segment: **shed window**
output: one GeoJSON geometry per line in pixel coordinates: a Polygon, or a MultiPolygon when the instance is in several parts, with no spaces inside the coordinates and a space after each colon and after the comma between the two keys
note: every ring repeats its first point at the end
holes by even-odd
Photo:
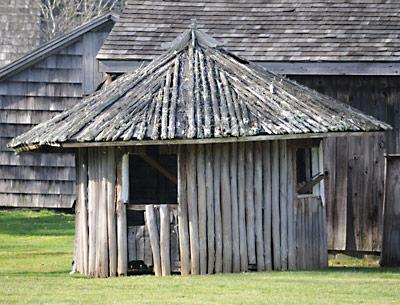
{"type": "Polygon", "coordinates": [[[140,154],[131,154],[129,157],[129,204],[177,204],[177,186],[176,182],[177,172],[177,158],[176,154],[160,154],[158,147],[148,147],[144,153],[140,154]]]}
{"type": "Polygon", "coordinates": [[[307,195],[305,194],[314,195],[319,195],[319,183],[323,178],[323,174],[320,169],[319,151],[319,147],[308,147],[298,148],[296,151],[296,168],[297,190],[297,194],[307,195]]]}

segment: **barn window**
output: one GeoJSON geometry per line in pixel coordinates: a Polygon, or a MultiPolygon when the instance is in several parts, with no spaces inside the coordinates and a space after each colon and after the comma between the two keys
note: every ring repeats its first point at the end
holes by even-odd
{"type": "Polygon", "coordinates": [[[297,193],[301,195],[319,195],[320,191],[320,183],[323,178],[323,173],[321,172],[319,148],[318,146],[309,146],[307,147],[301,147],[296,150],[296,171],[297,189],[297,193]]]}
{"type": "Polygon", "coordinates": [[[177,174],[177,158],[176,154],[160,153],[159,147],[147,147],[142,153],[132,154],[129,155],[129,196],[128,203],[136,205],[151,204],[177,204],[177,184],[176,180],[177,174]]]}

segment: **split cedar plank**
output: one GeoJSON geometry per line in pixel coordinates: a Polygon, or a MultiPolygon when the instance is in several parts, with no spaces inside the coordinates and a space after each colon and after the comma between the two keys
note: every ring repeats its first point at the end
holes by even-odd
{"type": "Polygon", "coordinates": [[[207,212],[207,237],[208,259],[208,264],[207,268],[208,274],[212,274],[214,272],[215,260],[215,233],[214,216],[215,218],[214,210],[214,197],[213,162],[213,148],[211,144],[205,146],[206,179],[206,190],[207,212]]]}
{"type": "Polygon", "coordinates": [[[400,163],[400,157],[392,157],[388,156],[386,160],[386,194],[384,206],[384,213],[382,243],[381,265],[387,267],[400,267],[400,245],[399,241],[400,237],[400,163]]]}
{"type": "MultiPolygon", "coordinates": [[[[82,273],[83,267],[83,262],[81,254],[81,244],[82,240],[81,231],[81,215],[83,207],[82,206],[82,202],[79,186],[80,180],[79,165],[77,165],[77,182],[76,180],[77,186],[76,202],[75,211],[75,225],[74,246],[73,259],[72,272],[76,271],[82,273]]],[[[78,160],[79,156],[77,154],[77,164],[79,164],[78,160]]]]}
{"type": "Polygon", "coordinates": [[[196,163],[197,171],[197,197],[198,211],[199,233],[199,239],[200,261],[200,274],[206,274],[207,272],[207,214],[206,190],[205,169],[205,158],[204,145],[197,145],[197,154],[196,158],[197,164],[196,163]]]}
{"type": "Polygon", "coordinates": [[[324,268],[328,267],[328,252],[326,240],[326,223],[325,218],[326,220],[325,211],[325,207],[322,200],[319,198],[318,206],[319,206],[318,214],[319,224],[318,222],[319,230],[319,246],[318,250],[319,260],[319,268],[324,268]]]}
{"type": "Polygon", "coordinates": [[[129,226],[128,229],[128,262],[130,261],[137,260],[136,249],[136,238],[137,226],[129,226]]]}
{"type": "Polygon", "coordinates": [[[222,272],[223,258],[223,243],[222,226],[221,203],[221,149],[222,145],[218,144],[213,144],[214,164],[214,197],[215,219],[215,272],[218,273],[222,272]]]}
{"type": "Polygon", "coordinates": [[[80,149],[78,152],[78,162],[77,166],[78,176],[78,185],[77,200],[80,201],[80,221],[79,225],[80,241],[80,246],[81,268],[80,272],[85,275],[88,275],[88,188],[88,170],[87,149],[80,149]]]}
{"type": "Polygon", "coordinates": [[[230,185],[229,168],[229,163],[230,157],[229,148],[229,144],[223,144],[222,147],[221,170],[221,201],[222,223],[223,245],[223,272],[226,273],[232,272],[232,218],[231,195],[230,185]]]}
{"type": "Polygon", "coordinates": [[[272,185],[272,199],[271,203],[272,209],[272,242],[273,264],[273,270],[281,270],[281,256],[280,233],[280,223],[279,202],[280,198],[279,189],[280,180],[279,182],[279,141],[272,141],[272,169],[271,173],[272,185]]]}
{"type": "Polygon", "coordinates": [[[146,205],[145,209],[146,215],[146,224],[148,228],[150,240],[153,256],[153,264],[154,272],[156,276],[160,276],[162,275],[160,250],[160,240],[158,231],[157,226],[156,219],[154,211],[154,205],[146,205]]]}
{"type": "Polygon", "coordinates": [[[187,169],[186,167],[187,175],[187,189],[188,193],[187,198],[188,198],[189,224],[190,239],[191,261],[191,274],[196,275],[200,273],[200,260],[199,237],[198,210],[197,195],[196,165],[196,145],[189,145],[188,148],[187,169]]]}
{"type": "Polygon", "coordinates": [[[263,224],[263,188],[262,165],[262,142],[255,142],[254,147],[254,187],[255,225],[256,247],[257,269],[259,271],[265,271],[264,250],[263,224]]]}
{"type": "Polygon", "coordinates": [[[151,246],[148,229],[147,226],[142,226],[143,228],[143,257],[144,257],[143,261],[144,261],[146,265],[153,265],[152,253],[151,246]]]}
{"type": "Polygon", "coordinates": [[[280,175],[279,173],[280,181],[280,214],[281,248],[281,266],[282,270],[287,270],[288,266],[288,227],[287,210],[288,206],[287,195],[287,184],[288,180],[287,163],[287,141],[283,139],[280,143],[280,175]]]}
{"type": "Polygon", "coordinates": [[[255,265],[256,263],[255,238],[255,229],[254,225],[255,221],[254,212],[254,178],[253,171],[254,173],[253,152],[253,142],[247,142],[245,146],[245,157],[246,163],[245,169],[246,201],[246,224],[247,238],[248,260],[249,264],[255,265]]]}
{"type": "Polygon", "coordinates": [[[239,143],[238,146],[238,220],[239,232],[240,270],[242,272],[248,271],[247,239],[246,226],[246,210],[245,187],[246,189],[245,180],[245,143],[239,143]]]}
{"type": "Polygon", "coordinates": [[[108,236],[107,209],[107,173],[108,169],[107,162],[108,161],[107,154],[107,150],[101,147],[98,151],[98,158],[99,164],[98,168],[99,172],[99,177],[98,184],[99,188],[98,213],[99,213],[97,225],[97,232],[98,230],[97,239],[96,264],[96,271],[98,277],[108,277],[109,273],[109,267],[108,244],[108,236]]]}
{"type": "Polygon", "coordinates": [[[125,161],[122,160],[123,154],[120,152],[116,154],[117,170],[117,177],[116,200],[117,230],[117,272],[119,276],[126,275],[128,270],[127,231],[127,222],[126,207],[122,200],[122,193],[123,185],[122,178],[123,166],[127,166],[126,161],[127,157],[124,158],[125,161]]]}
{"type": "Polygon", "coordinates": [[[238,150],[237,143],[228,144],[230,147],[230,181],[231,199],[231,203],[232,211],[231,209],[232,237],[232,272],[240,272],[241,268],[240,257],[240,252],[239,229],[239,222],[238,199],[238,172],[237,168],[238,162],[238,150]]]}
{"type": "Polygon", "coordinates": [[[271,249],[272,241],[271,231],[271,227],[272,201],[272,192],[271,169],[271,141],[266,141],[262,143],[262,154],[263,162],[262,160],[263,182],[263,217],[264,251],[264,258],[265,266],[266,270],[272,270],[272,253],[271,249]]]}
{"type": "Polygon", "coordinates": [[[109,276],[116,276],[117,272],[117,246],[116,215],[116,209],[115,211],[116,203],[115,197],[116,183],[116,176],[115,153],[115,148],[110,146],[107,150],[107,209],[107,216],[108,238],[109,264],[109,276]]]}
{"type": "Polygon", "coordinates": [[[88,180],[89,178],[88,187],[88,227],[89,231],[88,238],[89,236],[88,253],[88,273],[91,277],[95,275],[96,251],[96,234],[97,212],[97,197],[98,193],[96,181],[97,177],[98,177],[96,168],[97,162],[96,149],[91,147],[88,151],[88,180]]]}
{"type": "Polygon", "coordinates": [[[162,276],[166,276],[171,275],[171,267],[170,244],[170,215],[168,205],[162,204],[164,205],[160,205],[160,248],[161,268],[162,276]]]}
{"type": "Polygon", "coordinates": [[[324,161],[328,174],[325,179],[326,196],[327,216],[328,221],[329,249],[338,250],[346,250],[347,230],[347,213],[348,191],[348,167],[349,163],[348,158],[348,140],[345,138],[333,138],[331,139],[325,139],[324,151],[325,151],[324,161]]]}
{"type": "Polygon", "coordinates": [[[190,244],[189,237],[188,214],[187,184],[186,178],[187,170],[187,149],[185,145],[180,145],[178,153],[178,221],[179,243],[181,269],[181,275],[185,276],[190,274],[190,244]]]}
{"type": "Polygon", "coordinates": [[[296,177],[295,162],[295,152],[293,144],[294,143],[288,142],[287,151],[287,173],[288,177],[287,192],[287,208],[288,230],[288,270],[296,270],[296,252],[295,245],[296,247],[295,236],[295,230],[294,223],[295,225],[294,211],[294,202],[296,194],[295,177],[296,177]]]}
{"type": "Polygon", "coordinates": [[[171,268],[171,272],[180,272],[180,265],[179,246],[178,225],[178,212],[176,207],[172,208],[170,213],[171,217],[170,230],[171,230],[170,241],[170,246],[171,268]]]}
{"type": "Polygon", "coordinates": [[[144,226],[139,226],[136,235],[137,246],[136,249],[136,253],[138,260],[140,260],[144,261],[145,259],[145,243],[144,230],[144,226]]]}

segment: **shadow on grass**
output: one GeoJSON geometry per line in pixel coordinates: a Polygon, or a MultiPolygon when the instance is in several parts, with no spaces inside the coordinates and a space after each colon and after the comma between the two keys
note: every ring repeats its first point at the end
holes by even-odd
{"type": "Polygon", "coordinates": [[[50,212],[41,213],[29,212],[0,212],[0,234],[5,234],[19,236],[74,236],[74,217],[70,215],[50,213],[50,212]]]}

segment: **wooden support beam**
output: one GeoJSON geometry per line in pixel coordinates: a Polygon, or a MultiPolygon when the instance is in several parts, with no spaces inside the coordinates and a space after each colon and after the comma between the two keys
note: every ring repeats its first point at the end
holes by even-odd
{"type": "Polygon", "coordinates": [[[229,160],[230,156],[229,149],[229,144],[223,144],[222,147],[221,170],[221,210],[222,214],[223,250],[223,272],[225,273],[232,272],[232,228],[231,193],[230,187],[229,164],[229,160]]]}
{"type": "Polygon", "coordinates": [[[232,269],[233,272],[240,272],[241,268],[240,257],[240,251],[239,228],[238,191],[238,150],[237,143],[229,143],[230,149],[230,187],[231,191],[232,219],[232,269]]]}
{"type": "Polygon", "coordinates": [[[248,271],[248,254],[247,245],[246,222],[246,208],[245,187],[246,189],[245,180],[245,143],[239,143],[238,146],[238,212],[239,232],[239,236],[240,246],[239,244],[240,252],[240,268],[242,272],[248,271]]]}
{"type": "Polygon", "coordinates": [[[218,144],[213,145],[214,163],[214,197],[215,219],[215,272],[218,273],[222,272],[223,258],[222,251],[223,253],[223,242],[222,229],[221,194],[221,149],[222,145],[218,144]]]}
{"type": "Polygon", "coordinates": [[[281,270],[281,256],[280,233],[280,224],[279,201],[280,197],[279,190],[279,160],[280,162],[279,153],[279,141],[272,141],[272,170],[271,174],[272,184],[272,199],[271,203],[272,207],[272,241],[273,263],[273,270],[281,270]]]}

